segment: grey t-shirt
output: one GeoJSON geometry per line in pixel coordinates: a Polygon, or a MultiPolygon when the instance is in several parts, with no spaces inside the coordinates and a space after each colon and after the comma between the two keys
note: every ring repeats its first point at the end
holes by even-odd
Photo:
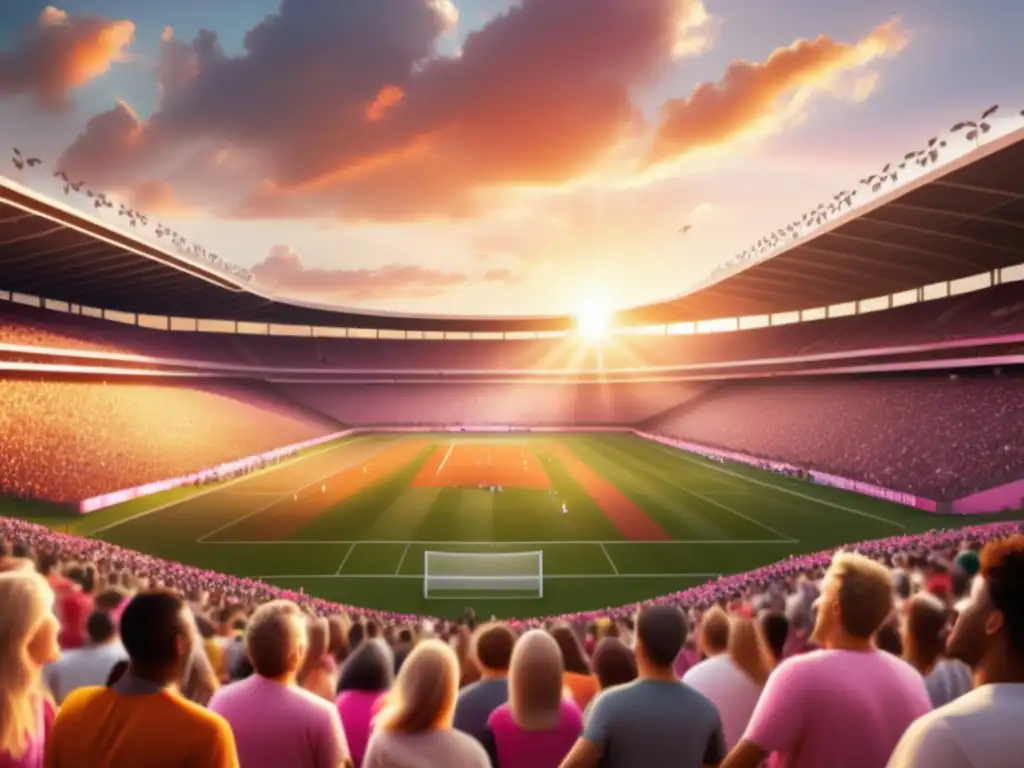
{"type": "Polygon", "coordinates": [[[710,701],[694,689],[684,683],[638,680],[629,684],[615,687],[602,693],[595,701],[585,722],[583,738],[604,749],[600,768],[699,768],[703,765],[718,765],[725,757],[724,737],[719,713],[710,701]]]}
{"type": "Polygon", "coordinates": [[[456,729],[472,736],[482,743],[487,743],[488,735],[488,719],[491,713],[508,700],[508,685],[505,679],[481,680],[466,687],[459,693],[456,703],[453,726],[456,729]]]}

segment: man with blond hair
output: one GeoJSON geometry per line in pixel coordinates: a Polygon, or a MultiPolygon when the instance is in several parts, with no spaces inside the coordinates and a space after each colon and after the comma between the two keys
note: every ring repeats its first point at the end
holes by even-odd
{"type": "Polygon", "coordinates": [[[786,660],[776,668],[767,683],[742,740],[727,757],[722,768],[756,768],[772,753],[777,753],[784,768],[859,768],[884,765],[904,732],[913,721],[930,710],[929,697],[922,676],[906,662],[873,646],[873,636],[894,610],[892,576],[884,566],[857,554],[841,553],[834,558],[825,578],[812,640],[823,649],[786,660]]]}
{"type": "Polygon", "coordinates": [[[349,765],[347,744],[338,713],[333,705],[296,685],[296,675],[306,653],[306,618],[297,605],[288,601],[280,600],[265,604],[256,610],[247,624],[244,641],[245,650],[255,673],[246,679],[221,688],[211,699],[209,709],[227,719],[234,733],[240,762],[246,768],[336,768],[349,765]]]}

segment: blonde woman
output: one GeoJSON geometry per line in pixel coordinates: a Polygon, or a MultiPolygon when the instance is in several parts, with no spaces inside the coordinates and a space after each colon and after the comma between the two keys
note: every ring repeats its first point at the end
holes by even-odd
{"type": "Polygon", "coordinates": [[[583,723],[580,710],[571,697],[567,696],[563,684],[564,665],[562,652],[556,639],[541,629],[524,634],[514,646],[508,676],[509,702],[497,708],[488,719],[492,742],[491,747],[492,762],[504,768],[557,768],[572,748],[582,731],[583,723]]]}
{"type": "Polygon", "coordinates": [[[32,571],[18,570],[0,573],[0,764],[6,768],[42,768],[46,740],[56,712],[53,703],[44,687],[42,673],[44,665],[59,659],[60,650],[57,640],[59,624],[52,611],[54,595],[45,578],[32,571]]]}
{"type": "Polygon", "coordinates": [[[421,768],[425,766],[443,766],[447,768],[489,768],[490,764],[486,751],[475,739],[451,728],[460,673],[457,655],[446,643],[431,639],[422,641],[411,652],[402,666],[394,687],[376,721],[376,730],[371,737],[361,768],[421,768]]]}
{"type": "Polygon", "coordinates": [[[330,652],[330,632],[328,620],[324,618],[310,617],[307,626],[307,650],[302,664],[297,675],[298,684],[306,690],[324,699],[333,703],[336,694],[337,678],[337,666],[330,652]]]}
{"type": "Polygon", "coordinates": [[[761,625],[752,619],[744,618],[734,618],[728,645],[728,653],[733,662],[759,689],[763,689],[775,664],[773,653],[761,625]]]}

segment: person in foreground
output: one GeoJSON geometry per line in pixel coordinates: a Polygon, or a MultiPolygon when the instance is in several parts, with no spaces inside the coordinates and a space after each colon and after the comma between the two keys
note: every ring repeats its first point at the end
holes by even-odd
{"type": "Polygon", "coordinates": [[[371,737],[362,764],[363,768],[431,768],[436,765],[448,768],[489,768],[490,762],[484,747],[472,737],[451,727],[460,674],[458,659],[449,646],[437,640],[425,640],[416,646],[402,666],[394,687],[376,721],[376,729],[371,737]]]}
{"type": "Polygon", "coordinates": [[[182,697],[174,688],[190,658],[197,639],[194,620],[186,602],[178,593],[157,589],[135,596],[125,609],[120,621],[121,639],[130,660],[127,672],[111,687],[84,687],[68,695],[57,714],[46,750],[45,768],[179,768],[239,768],[233,735],[225,719],[182,697]]]}
{"type": "Polygon", "coordinates": [[[1024,764],[1024,592],[1024,534],[990,543],[982,550],[980,578],[975,581],[971,596],[955,625],[948,644],[949,656],[967,663],[974,672],[974,690],[920,718],[905,732],[889,762],[889,768],[1016,768],[1024,764]]]}
{"type": "Polygon", "coordinates": [[[43,685],[43,665],[58,658],[60,651],[58,643],[59,624],[52,611],[55,596],[46,579],[34,572],[26,569],[0,573],[0,768],[38,768],[42,765],[45,747],[54,717],[55,707],[43,685]]]}
{"type": "Polygon", "coordinates": [[[210,710],[224,717],[231,726],[236,742],[240,763],[247,768],[336,768],[349,765],[347,745],[338,713],[333,704],[296,685],[298,671],[307,653],[306,618],[297,605],[289,601],[277,600],[263,605],[254,612],[247,625],[244,642],[247,655],[255,673],[245,680],[230,684],[215,693],[209,704],[210,710]]]}
{"type": "Polygon", "coordinates": [[[583,734],[564,761],[561,768],[592,768],[599,765],[603,768],[696,768],[719,765],[725,754],[722,726],[718,711],[708,699],[678,679],[674,668],[675,662],[685,643],[688,629],[684,613],[675,606],[661,605],[644,608],[636,621],[635,654],[639,676],[636,681],[604,691],[595,699],[585,722],[583,734]]]}
{"type": "Polygon", "coordinates": [[[782,768],[883,768],[898,740],[913,721],[930,710],[929,697],[922,676],[906,662],[873,646],[872,637],[893,611],[892,575],[884,566],[857,554],[837,553],[826,575],[812,639],[822,649],[786,660],[770,675],[744,736],[723,764],[723,768],[757,768],[771,752],[777,753],[782,768]]]}

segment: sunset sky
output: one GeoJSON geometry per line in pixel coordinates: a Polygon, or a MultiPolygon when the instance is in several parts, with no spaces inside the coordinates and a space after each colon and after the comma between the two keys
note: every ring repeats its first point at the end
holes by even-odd
{"type": "Polygon", "coordinates": [[[864,0],[344,0],[154,0],[63,0],[57,8],[28,0],[0,0],[0,134],[4,175],[64,200],[51,175],[56,169],[118,197],[253,273],[280,293],[350,307],[451,314],[569,313],[594,302],[623,307],[680,293],[753,241],[955,123],[997,103],[1021,112],[1024,1],[864,0]],[[8,161],[10,145],[47,161],[33,172],[16,173],[8,161]]]}

